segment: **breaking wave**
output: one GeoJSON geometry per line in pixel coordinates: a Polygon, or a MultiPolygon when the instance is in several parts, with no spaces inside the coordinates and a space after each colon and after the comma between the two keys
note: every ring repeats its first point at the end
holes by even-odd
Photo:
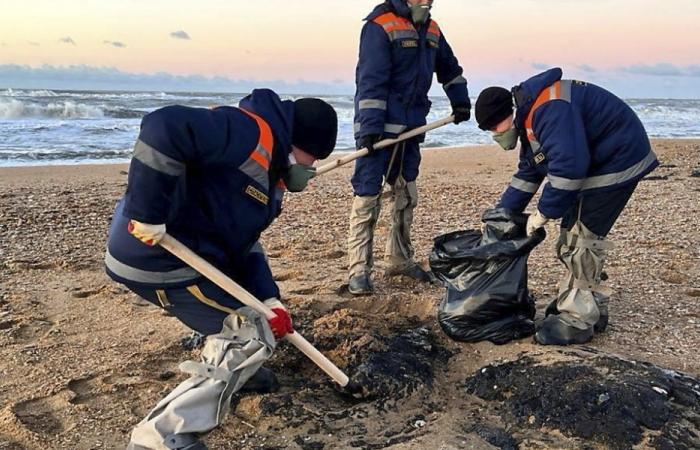
{"type": "Polygon", "coordinates": [[[46,104],[24,101],[13,98],[7,99],[0,99],[0,119],[48,118],[51,119],[98,119],[107,117],[116,118],[139,118],[145,115],[146,111],[135,110],[118,107],[108,108],[101,105],[91,105],[67,100],[65,101],[50,102],[46,104]]]}
{"type": "Polygon", "coordinates": [[[52,102],[44,105],[31,102],[26,102],[15,99],[0,100],[0,118],[7,119],[34,118],[59,118],[63,119],[78,118],[100,118],[104,117],[104,112],[97,106],[83,104],[70,101],[56,102],[52,102]]]}

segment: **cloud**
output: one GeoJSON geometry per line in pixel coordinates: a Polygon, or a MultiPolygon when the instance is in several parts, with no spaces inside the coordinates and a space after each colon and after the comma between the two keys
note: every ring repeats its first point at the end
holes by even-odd
{"type": "Polygon", "coordinates": [[[73,45],[77,45],[73,39],[69,36],[65,36],[67,37],[60,38],[59,41],[60,42],[73,45]]]}
{"type": "Polygon", "coordinates": [[[37,42],[31,41],[27,41],[27,44],[31,46],[39,46],[41,45],[37,42]]]}
{"type": "Polygon", "coordinates": [[[531,65],[532,68],[536,70],[540,70],[541,71],[546,70],[552,67],[551,65],[545,63],[537,62],[532,62],[531,65]]]}
{"type": "Polygon", "coordinates": [[[170,35],[172,38],[186,40],[191,40],[191,38],[188,33],[183,30],[179,30],[177,31],[171,32],[170,35]]]}
{"type": "Polygon", "coordinates": [[[124,48],[128,46],[122,42],[118,41],[114,41],[104,40],[103,43],[105,45],[110,45],[117,48],[124,48]]]}
{"type": "Polygon", "coordinates": [[[620,71],[631,74],[648,76],[663,77],[700,77],[700,65],[696,65],[680,66],[665,62],[650,65],[642,64],[622,67],[620,71]]]}
{"type": "MultiPolygon", "coordinates": [[[[100,67],[83,65],[61,66],[31,66],[12,64],[0,64],[0,86],[5,87],[37,89],[163,91],[249,93],[252,89],[266,87],[285,94],[328,95],[332,94],[353,95],[354,85],[351,80],[333,79],[323,80],[264,80],[231,78],[222,76],[212,77],[194,74],[190,75],[175,75],[167,73],[137,73],[127,72],[111,67],[100,67]]],[[[624,98],[700,98],[700,65],[683,66],[683,71],[688,76],[678,77],[647,76],[628,73],[618,69],[597,68],[595,73],[586,79],[615,93],[624,98]]],[[[474,94],[484,87],[493,85],[512,86],[533,75],[531,68],[525,68],[523,72],[505,75],[493,74],[471,77],[470,81],[474,94]]],[[[439,85],[434,83],[433,95],[444,95],[439,85]]]]}
{"type": "Polygon", "coordinates": [[[596,73],[597,71],[598,70],[594,67],[587,64],[583,64],[576,66],[577,69],[584,72],[589,73],[596,73]]]}
{"type": "Polygon", "coordinates": [[[21,88],[40,89],[109,90],[216,92],[246,93],[256,88],[266,87],[285,94],[348,94],[354,92],[354,85],[349,82],[336,83],[342,80],[333,80],[333,82],[301,80],[294,81],[237,79],[219,76],[211,77],[200,75],[174,75],[162,72],[148,74],[126,72],[110,67],[101,67],[82,65],[61,66],[45,65],[35,67],[13,64],[0,64],[0,86],[21,88]]]}

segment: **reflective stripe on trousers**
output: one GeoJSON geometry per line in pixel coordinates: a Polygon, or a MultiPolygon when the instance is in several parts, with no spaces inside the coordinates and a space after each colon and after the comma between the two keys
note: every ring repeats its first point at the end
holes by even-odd
{"type": "Polygon", "coordinates": [[[113,257],[110,252],[106,249],[105,258],[105,264],[108,269],[116,275],[124,279],[139,283],[144,283],[157,285],[162,284],[179,283],[194,280],[202,276],[196,271],[188,266],[169,271],[149,271],[136,268],[122,262],[113,257]]]}

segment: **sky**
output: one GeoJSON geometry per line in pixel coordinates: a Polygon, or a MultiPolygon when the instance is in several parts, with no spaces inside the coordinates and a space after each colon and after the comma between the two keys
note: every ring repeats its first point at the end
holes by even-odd
{"type": "MultiPolygon", "coordinates": [[[[246,91],[256,87],[271,87],[285,93],[353,93],[361,21],[379,1],[375,0],[267,0],[247,1],[215,0],[0,0],[0,88],[98,89],[206,91],[246,91]]],[[[491,84],[509,87],[549,67],[562,66],[566,77],[597,83],[626,98],[700,98],[700,0],[435,0],[432,12],[465,71],[472,96],[491,84]]],[[[440,94],[439,86],[435,86],[432,94],[440,94]]]]}

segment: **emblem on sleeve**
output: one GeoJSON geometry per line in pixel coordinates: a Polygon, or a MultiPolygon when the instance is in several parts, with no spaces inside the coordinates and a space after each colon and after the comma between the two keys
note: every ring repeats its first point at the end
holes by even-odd
{"type": "Polygon", "coordinates": [[[248,185],[245,190],[245,193],[250,196],[264,205],[267,205],[269,201],[269,196],[257,189],[251,185],[248,185]]]}

